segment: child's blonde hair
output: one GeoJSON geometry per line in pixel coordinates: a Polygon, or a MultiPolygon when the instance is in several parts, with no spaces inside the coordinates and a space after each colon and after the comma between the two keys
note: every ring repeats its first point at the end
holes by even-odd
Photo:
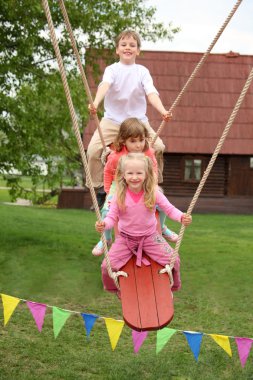
{"type": "Polygon", "coordinates": [[[149,133],[144,123],[142,123],[139,119],[135,118],[129,118],[127,119],[121,123],[118,134],[115,140],[114,141],[114,147],[117,152],[121,151],[125,143],[128,138],[135,138],[139,137],[145,139],[145,143],[144,150],[145,151],[149,149],[149,137],[150,139],[149,133]]]}
{"type": "Polygon", "coordinates": [[[121,157],[118,164],[115,176],[117,199],[117,201],[120,209],[125,210],[125,200],[127,188],[127,184],[124,177],[126,163],[130,161],[137,160],[143,162],[145,171],[146,177],[143,184],[144,196],[144,204],[151,212],[154,208],[156,199],[155,193],[156,187],[156,178],[154,173],[152,160],[143,153],[130,153],[121,157]]]}
{"type": "Polygon", "coordinates": [[[140,50],[141,44],[141,40],[139,34],[133,30],[129,29],[126,29],[120,33],[116,38],[115,40],[116,48],[118,47],[119,43],[119,42],[122,38],[129,37],[133,37],[134,41],[135,39],[137,43],[137,46],[140,50]]]}

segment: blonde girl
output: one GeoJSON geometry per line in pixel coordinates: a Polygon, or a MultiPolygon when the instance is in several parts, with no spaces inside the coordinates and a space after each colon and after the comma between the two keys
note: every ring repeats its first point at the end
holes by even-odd
{"type": "MultiPolygon", "coordinates": [[[[184,214],[170,203],[161,191],[159,191],[151,159],[142,153],[130,153],[120,158],[116,174],[116,192],[112,200],[109,212],[102,222],[96,222],[96,230],[101,233],[112,228],[118,220],[118,234],[108,253],[113,271],[117,271],[126,264],[133,254],[136,255],[136,266],[150,265],[148,259],[142,257],[142,252],[155,261],[164,266],[169,263],[173,250],[162,236],[157,231],[157,222],[155,214],[157,204],[165,213],[168,217],[187,226],[191,223],[191,217],[184,214]]],[[[104,259],[102,266],[102,277],[105,289],[112,292],[117,291],[113,280],[109,277],[104,259]]],[[[172,291],[179,290],[181,286],[180,273],[180,260],[178,255],[173,271],[174,283],[172,291]]]]}

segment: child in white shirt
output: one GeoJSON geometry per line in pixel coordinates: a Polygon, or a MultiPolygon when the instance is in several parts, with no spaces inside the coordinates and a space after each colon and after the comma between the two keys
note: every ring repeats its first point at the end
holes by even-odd
{"type": "MultiPolygon", "coordinates": [[[[116,53],[119,57],[119,62],[106,67],[102,81],[99,86],[94,101],[93,106],[89,105],[90,112],[95,114],[100,103],[104,100],[104,104],[105,112],[100,124],[106,146],[110,145],[118,134],[119,126],[124,120],[130,117],[135,117],[144,122],[152,139],[155,135],[155,132],[149,124],[146,114],[147,105],[146,100],[146,96],[152,106],[162,115],[163,119],[167,121],[171,118],[171,114],[166,110],[161,101],[157,91],[153,84],[153,81],[148,69],[141,65],[135,63],[136,58],[140,53],[140,38],[138,34],[131,30],[125,30],[116,38],[116,53]]],[[[99,188],[103,186],[103,167],[101,162],[102,146],[98,130],[96,130],[89,144],[87,152],[88,160],[88,164],[91,174],[94,187],[99,188]]],[[[156,157],[158,164],[158,178],[160,184],[162,181],[163,161],[162,157],[165,146],[159,136],[153,146],[156,153],[156,157]]]]}

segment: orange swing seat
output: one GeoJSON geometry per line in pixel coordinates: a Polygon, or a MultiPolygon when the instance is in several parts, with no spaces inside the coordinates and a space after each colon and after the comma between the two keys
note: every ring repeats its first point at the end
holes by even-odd
{"type": "Polygon", "coordinates": [[[163,267],[149,258],[150,266],[143,265],[139,268],[136,264],[136,258],[134,255],[121,270],[127,273],[128,277],[119,276],[119,280],[121,295],[123,318],[126,324],[131,328],[138,331],[157,330],[162,328],[169,324],[173,318],[174,312],[174,308],[169,277],[167,273],[161,274],[159,272],[163,267]]]}
{"type": "MultiPolygon", "coordinates": [[[[167,273],[160,274],[159,271],[164,267],[147,257],[147,258],[151,265],[149,266],[142,265],[139,268],[136,264],[136,257],[134,254],[129,261],[119,270],[126,272],[128,277],[119,276],[119,281],[121,297],[123,318],[126,324],[131,328],[138,331],[155,330],[161,329],[170,323],[173,318],[174,314],[173,295],[172,297],[171,286],[169,276],[167,273]]],[[[158,224],[158,231],[161,232],[158,214],[156,213],[158,224]]],[[[114,232],[117,234],[117,225],[114,232]]]]}

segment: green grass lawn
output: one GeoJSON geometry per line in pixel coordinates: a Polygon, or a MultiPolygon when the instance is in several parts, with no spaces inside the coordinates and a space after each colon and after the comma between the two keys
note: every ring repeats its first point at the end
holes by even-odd
{"type": "MultiPolygon", "coordinates": [[[[7,186],[6,179],[5,181],[1,175],[0,178],[0,203],[7,202],[13,202],[9,193],[9,189],[5,186],[7,186]]],[[[28,189],[31,188],[32,184],[31,179],[30,177],[22,177],[22,185],[23,187],[28,189]]],[[[57,205],[58,200],[58,196],[53,196],[47,203],[47,204],[52,205],[57,205]]],[[[43,188],[43,184],[41,184],[41,189],[43,188]]],[[[38,188],[40,187],[39,185],[38,188]]]]}
{"type": "MultiPolygon", "coordinates": [[[[21,179],[22,185],[26,188],[30,188],[32,186],[32,182],[30,177],[22,176],[22,181],[21,179]]],[[[2,187],[7,186],[7,181],[2,177],[4,176],[0,176],[0,187],[2,187]]]]}
{"type": "MultiPolygon", "coordinates": [[[[233,355],[231,359],[208,335],[203,337],[198,363],[197,364],[183,334],[178,331],[160,353],[156,355],[156,332],[150,332],[138,355],[134,355],[130,328],[124,327],[116,349],[113,353],[103,319],[98,319],[92,330],[90,340],[86,339],[84,325],[80,315],[72,314],[56,340],[53,335],[51,308],[47,309],[43,330],[39,333],[32,317],[23,301],[17,307],[7,326],[3,328],[3,311],[0,303],[1,342],[0,355],[0,379],[28,379],[62,379],[130,379],[171,379],[176,380],[253,379],[253,352],[251,352],[245,367],[241,367],[234,339],[230,339],[233,355]]],[[[101,259],[91,256],[91,249],[99,237],[94,229],[95,214],[88,211],[78,210],[62,210],[0,205],[0,261],[1,265],[0,286],[1,293],[74,311],[97,314],[101,316],[122,319],[120,303],[116,297],[103,291],[100,276],[101,259]]],[[[186,230],[181,249],[181,264],[182,290],[174,296],[175,315],[170,327],[175,329],[253,338],[252,319],[253,298],[252,285],[253,261],[252,216],[216,215],[193,215],[193,224],[186,230]]],[[[179,229],[175,223],[169,223],[170,228],[179,229]]]]}

